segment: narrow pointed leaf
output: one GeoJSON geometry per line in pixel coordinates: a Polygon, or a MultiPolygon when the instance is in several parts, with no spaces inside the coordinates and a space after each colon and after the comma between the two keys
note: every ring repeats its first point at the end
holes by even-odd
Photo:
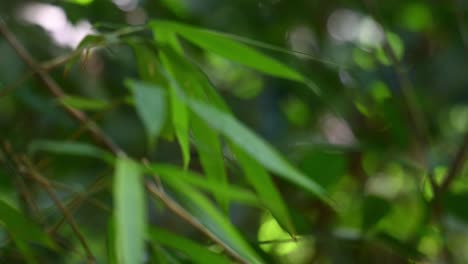
{"type": "Polygon", "coordinates": [[[199,174],[194,172],[182,169],[178,167],[165,164],[154,164],[149,167],[150,171],[149,172],[160,176],[163,182],[167,179],[169,180],[175,178],[195,187],[202,189],[231,200],[251,205],[259,206],[260,204],[258,199],[255,194],[245,189],[231,184],[229,185],[221,185],[217,182],[206,178],[199,174]]]}
{"type": "Polygon", "coordinates": [[[287,161],[273,148],[261,138],[256,135],[232,116],[222,112],[207,104],[193,99],[189,99],[189,105],[193,112],[208,123],[211,127],[217,130],[229,139],[241,149],[264,166],[273,172],[304,189],[309,191],[324,200],[330,202],[327,197],[324,189],[308,177],[296,169],[287,161]]]}
{"type": "Polygon", "coordinates": [[[271,75],[301,82],[305,82],[305,78],[299,73],[274,59],[269,57],[242,43],[236,41],[216,32],[191,26],[173,22],[165,21],[155,21],[150,24],[156,32],[158,28],[170,28],[188,40],[204,49],[217,54],[231,60],[271,75]]]}
{"type": "Polygon", "coordinates": [[[144,243],[146,231],[146,211],[143,178],[138,164],[131,160],[126,158],[120,158],[116,160],[113,191],[115,207],[115,226],[116,230],[115,249],[117,253],[118,262],[124,264],[143,263],[144,257],[144,243]]]}
{"type": "Polygon", "coordinates": [[[83,97],[67,95],[67,96],[62,97],[58,100],[63,104],[66,105],[66,106],[82,110],[95,110],[93,111],[103,110],[107,108],[111,105],[107,102],[102,100],[96,99],[92,99],[83,97]]]}
{"type": "Polygon", "coordinates": [[[295,231],[285,203],[267,171],[255,160],[248,155],[237,146],[233,145],[231,148],[244,172],[245,176],[249,182],[255,189],[261,200],[284,229],[294,236],[295,231]]]}
{"type": "Polygon", "coordinates": [[[208,199],[185,183],[176,179],[167,181],[168,186],[176,193],[183,206],[189,210],[200,223],[214,234],[221,240],[223,244],[238,255],[248,263],[263,263],[254,251],[244,239],[239,232],[230,222],[208,199]]]}
{"type": "Polygon", "coordinates": [[[79,142],[53,141],[47,140],[37,140],[30,144],[29,148],[29,152],[33,154],[39,151],[45,151],[54,153],[58,154],[62,154],[82,156],[91,157],[95,158],[102,159],[108,162],[112,162],[114,158],[112,154],[93,145],[88,144],[79,142]]]}
{"type": "Polygon", "coordinates": [[[150,146],[154,146],[156,139],[161,132],[164,126],[166,115],[166,94],[164,90],[158,86],[147,83],[132,81],[128,81],[126,84],[132,91],[134,98],[136,110],[142,121],[146,130],[150,146]]]}
{"type": "Polygon", "coordinates": [[[201,245],[193,241],[177,235],[162,229],[156,228],[151,228],[149,231],[149,238],[153,241],[164,246],[176,249],[188,256],[194,263],[204,264],[207,263],[217,263],[221,264],[226,263],[226,264],[231,263],[225,256],[221,255],[209,250],[206,246],[201,245]]]}

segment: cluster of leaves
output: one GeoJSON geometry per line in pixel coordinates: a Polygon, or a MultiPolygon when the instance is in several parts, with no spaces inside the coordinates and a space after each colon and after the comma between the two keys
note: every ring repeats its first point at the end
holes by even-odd
{"type": "MultiPolygon", "coordinates": [[[[129,263],[177,263],[181,262],[210,263],[307,263],[315,261],[347,262],[352,259],[358,262],[373,262],[384,257],[394,264],[443,258],[447,261],[465,259],[462,248],[453,246],[458,241],[467,241],[466,236],[455,237],[446,230],[466,230],[462,222],[468,219],[464,205],[468,189],[463,179],[466,154],[457,155],[454,166],[448,157],[438,155],[426,165],[430,155],[428,137],[437,138],[436,121],[428,121],[429,129],[419,122],[424,116],[401,66],[405,53],[402,39],[392,31],[385,34],[386,43],[374,48],[352,47],[351,52],[355,69],[338,71],[343,80],[371,79],[369,88],[364,91],[339,92],[320,89],[314,79],[329,81],[327,75],[310,77],[266,54],[265,50],[301,57],[306,55],[238,36],[165,20],[153,20],[143,27],[124,27],[112,33],[87,36],[70,57],[71,61],[66,68],[66,76],[81,57],[84,68],[94,55],[111,46],[130,49],[136,64],[117,85],[125,88],[117,99],[106,100],[70,94],[54,94],[54,107],[83,116],[85,112],[101,114],[111,112],[138,116],[138,122],[127,120],[123,127],[141,126],[144,135],[135,130],[101,132],[92,119],[78,118],[82,126],[68,141],[36,140],[28,145],[28,155],[19,154],[6,143],[2,145],[0,177],[14,179],[16,189],[10,186],[0,201],[1,245],[0,260],[41,263],[58,256],[64,262],[80,262],[84,258],[76,251],[82,246],[90,262],[129,263]],[[287,96],[281,107],[291,126],[305,128],[312,115],[308,99],[327,108],[322,116],[316,117],[330,140],[317,143],[307,135],[305,150],[294,150],[286,156],[238,119],[208,71],[218,72],[217,81],[230,78],[218,73],[223,65],[229,71],[239,70],[241,78],[252,78],[258,83],[241,83],[234,93],[243,98],[254,98],[258,93],[259,73],[300,89],[299,95],[287,96]],[[51,177],[56,174],[81,176],[103,172],[86,190],[66,192],[51,177]],[[376,71],[394,69],[403,95],[396,93],[382,81],[375,79],[376,71]],[[83,201],[98,205],[103,211],[72,213],[83,201]],[[144,138],[135,151],[121,138],[144,138]],[[347,141],[339,143],[326,133],[344,134],[347,141]],[[350,133],[347,124],[341,116],[348,117],[354,130],[350,133]],[[86,129],[92,136],[76,140],[86,129]],[[352,114],[345,113],[348,106],[347,99],[351,101],[352,114]],[[64,221],[71,228],[59,230],[64,221]],[[11,199],[14,193],[20,194],[20,200],[11,199]],[[346,100],[336,100],[334,92],[346,100]]],[[[414,22],[411,14],[428,14],[414,6],[402,22],[411,30],[422,30],[430,25],[426,16],[414,22]]],[[[183,14],[179,1],[163,1],[174,13],[183,14]]],[[[113,61],[116,67],[133,67],[113,61]]],[[[94,1],[70,1],[85,5],[94,1]]],[[[467,117],[460,111],[452,115],[467,117]]],[[[80,179],[80,185],[92,181],[80,179]]]]}

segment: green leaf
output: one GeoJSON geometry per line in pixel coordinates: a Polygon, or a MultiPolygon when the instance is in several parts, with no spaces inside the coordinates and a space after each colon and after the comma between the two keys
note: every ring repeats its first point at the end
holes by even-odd
{"type": "Polygon", "coordinates": [[[261,164],[273,172],[304,189],[309,191],[325,201],[331,203],[326,194],[325,190],[315,182],[295,168],[287,161],[273,148],[266,142],[252,132],[232,116],[216,109],[209,105],[193,99],[188,99],[190,108],[201,118],[207,122],[210,126],[218,131],[229,139],[236,145],[245,152],[261,164]]]}
{"type": "Polygon", "coordinates": [[[465,204],[468,200],[468,192],[456,193],[450,193],[452,192],[444,194],[444,195],[442,200],[444,208],[451,214],[464,221],[468,223],[468,210],[466,210],[466,204],[465,204]]]}
{"type": "Polygon", "coordinates": [[[248,155],[237,146],[233,145],[231,148],[236,158],[243,170],[246,178],[255,189],[261,200],[286,231],[288,231],[290,235],[294,236],[295,230],[291,220],[285,203],[267,171],[255,160],[248,155]]]}
{"type": "Polygon", "coordinates": [[[214,263],[218,264],[227,263],[231,263],[226,257],[209,250],[206,246],[201,245],[193,241],[174,234],[159,228],[151,228],[149,231],[149,238],[153,241],[159,244],[176,249],[183,253],[189,257],[191,261],[202,264],[209,263],[214,263]]]}
{"type": "Polygon", "coordinates": [[[166,94],[163,89],[155,85],[147,83],[134,81],[126,81],[126,85],[131,89],[134,97],[136,110],[142,120],[147,133],[148,141],[150,146],[154,146],[156,139],[163,129],[166,117],[166,94]]]}
{"type": "Polygon", "coordinates": [[[253,250],[243,238],[240,233],[220,211],[206,198],[198,192],[183,182],[176,180],[167,181],[167,182],[171,188],[177,195],[183,206],[189,210],[202,225],[216,235],[216,237],[222,241],[224,245],[244,259],[246,263],[263,263],[253,250]]]}
{"type": "Polygon", "coordinates": [[[335,151],[324,151],[314,150],[308,152],[302,160],[300,164],[300,167],[304,173],[310,177],[315,177],[315,181],[326,189],[332,186],[346,173],[347,165],[347,161],[345,156],[343,152],[335,151]]]}
{"type": "MultiPolygon", "coordinates": [[[[220,185],[224,187],[228,185],[227,176],[225,168],[222,147],[218,133],[212,129],[201,119],[195,115],[191,117],[192,133],[195,145],[199,154],[200,161],[204,172],[208,178],[216,182],[220,185]]],[[[224,210],[228,212],[230,202],[220,195],[215,195],[216,199],[224,210]]]]}
{"type": "Polygon", "coordinates": [[[180,146],[182,153],[184,167],[187,168],[190,162],[190,153],[189,130],[189,112],[186,105],[180,98],[177,94],[177,89],[173,86],[176,84],[171,84],[169,88],[170,93],[170,97],[171,117],[173,126],[175,130],[176,136],[180,146]]]}
{"type": "MultiPolygon", "coordinates": [[[[0,199],[0,222],[10,234],[14,240],[18,243],[23,243],[34,242],[47,247],[53,249],[55,248],[55,244],[41,228],[35,223],[22,214],[14,208],[5,202],[0,199]]],[[[29,248],[26,244],[21,245],[29,248]]]]}
{"type": "Polygon", "coordinates": [[[318,94],[319,92],[315,84],[296,71],[274,59],[261,53],[254,49],[224,34],[218,32],[195,27],[188,25],[167,21],[152,21],[150,24],[156,35],[159,28],[164,28],[164,30],[173,30],[184,38],[206,50],[212,52],[232,61],[236,62],[269,75],[301,82],[306,84],[318,94]]]}
{"type": "Polygon", "coordinates": [[[83,110],[95,110],[93,111],[102,110],[107,108],[111,105],[107,102],[102,100],[97,99],[93,99],[76,96],[72,96],[69,95],[62,97],[59,100],[61,103],[69,107],[78,109],[83,110]]]}
{"type": "Polygon", "coordinates": [[[377,196],[370,195],[370,196],[365,197],[363,207],[363,218],[362,227],[364,231],[367,231],[376,225],[383,217],[389,213],[391,208],[389,202],[377,196]]]}
{"type": "Polygon", "coordinates": [[[117,253],[118,262],[124,264],[143,263],[145,250],[146,222],[147,220],[146,215],[145,194],[142,174],[139,165],[133,161],[127,158],[120,158],[116,160],[114,179],[113,194],[115,210],[115,249],[117,253]]]}
{"type": "Polygon", "coordinates": [[[160,176],[163,181],[176,179],[184,182],[201,189],[206,190],[222,197],[231,200],[243,203],[250,205],[260,205],[258,198],[251,192],[240,187],[235,186],[231,184],[229,185],[221,185],[217,182],[206,178],[199,174],[194,172],[182,169],[178,167],[165,164],[151,164],[149,172],[160,176]]]}
{"type": "Polygon", "coordinates": [[[75,142],[57,141],[41,140],[37,140],[32,142],[29,146],[29,153],[33,154],[39,151],[45,151],[60,154],[75,155],[79,156],[92,157],[104,160],[108,162],[112,162],[114,160],[114,156],[110,153],[92,145],[84,143],[75,142]]]}

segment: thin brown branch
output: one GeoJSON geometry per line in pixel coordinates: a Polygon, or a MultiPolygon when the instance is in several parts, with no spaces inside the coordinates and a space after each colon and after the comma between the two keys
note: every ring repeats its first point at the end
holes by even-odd
{"type": "Polygon", "coordinates": [[[94,256],[84,237],[79,229],[77,224],[75,221],[73,216],[62,202],[55,192],[51,184],[48,179],[42,176],[36,169],[32,162],[25,156],[23,156],[22,159],[23,164],[27,167],[30,177],[38,183],[47,193],[57,207],[62,213],[65,217],[70,226],[77,237],[86,253],[89,263],[95,263],[96,261],[94,256]]]}
{"type": "MultiPolygon", "coordinates": [[[[9,29],[2,19],[0,19],[0,33],[14,49],[19,56],[28,66],[45,85],[47,89],[55,98],[60,98],[66,95],[63,90],[48,74],[45,70],[41,68],[31,55],[26,51],[21,43],[17,39],[9,29]]],[[[110,139],[103,133],[96,123],[92,122],[88,122],[88,118],[85,113],[76,109],[70,107],[62,103],[62,107],[75,119],[83,124],[87,124],[87,129],[95,140],[108,149],[117,155],[124,155],[122,150],[110,139]]]]}
{"type": "Polygon", "coordinates": [[[180,218],[198,230],[207,237],[214,242],[224,249],[229,256],[241,263],[248,263],[248,261],[246,260],[227,245],[214,234],[204,226],[200,222],[181,206],[164,192],[157,187],[153,182],[147,181],[146,186],[147,190],[155,197],[162,201],[166,206],[170,210],[180,218]]]}

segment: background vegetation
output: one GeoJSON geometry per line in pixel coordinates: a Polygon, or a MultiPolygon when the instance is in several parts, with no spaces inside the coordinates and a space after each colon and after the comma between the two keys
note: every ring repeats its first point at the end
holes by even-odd
{"type": "Polygon", "coordinates": [[[434,263],[468,263],[468,170],[466,165],[468,146],[468,51],[466,1],[321,1],[247,0],[226,1],[204,0],[76,0],[24,1],[0,1],[0,263],[434,263]]]}

